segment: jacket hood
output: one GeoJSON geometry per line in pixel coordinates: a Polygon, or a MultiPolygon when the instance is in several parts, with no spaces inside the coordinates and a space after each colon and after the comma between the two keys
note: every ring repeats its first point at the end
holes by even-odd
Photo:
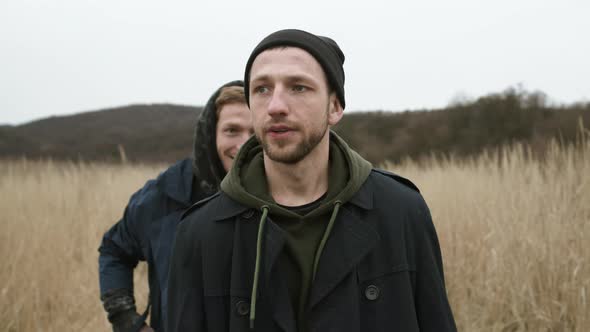
{"type": "Polygon", "coordinates": [[[222,88],[229,86],[243,86],[243,82],[238,80],[223,85],[210,97],[206,105],[198,118],[194,134],[193,157],[193,171],[195,178],[195,189],[202,193],[201,197],[206,197],[218,191],[220,182],[226,174],[216,149],[216,127],[218,121],[215,102],[219,95],[222,88]]]}
{"type": "Polygon", "coordinates": [[[276,203],[268,192],[268,183],[265,175],[262,146],[255,137],[250,138],[242,147],[237,155],[232,168],[221,184],[221,190],[233,199],[247,206],[260,210],[266,205],[269,209],[269,214],[274,214],[296,218],[304,218],[323,214],[332,210],[334,202],[339,201],[343,204],[347,202],[359,189],[371,172],[372,165],[353,150],[334,132],[330,130],[329,182],[328,191],[325,198],[319,207],[304,216],[299,215],[282,207],[276,203]]]}

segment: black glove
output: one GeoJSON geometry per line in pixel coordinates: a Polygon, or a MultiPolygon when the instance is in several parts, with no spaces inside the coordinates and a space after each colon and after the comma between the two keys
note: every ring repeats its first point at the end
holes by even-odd
{"type": "Polygon", "coordinates": [[[101,296],[104,308],[108,315],[108,319],[111,323],[113,328],[113,332],[137,332],[138,326],[141,327],[146,323],[143,323],[143,317],[136,312],[135,300],[132,291],[125,289],[116,289],[114,290],[110,290],[101,296]],[[141,319],[143,324],[138,324],[141,319]]]}

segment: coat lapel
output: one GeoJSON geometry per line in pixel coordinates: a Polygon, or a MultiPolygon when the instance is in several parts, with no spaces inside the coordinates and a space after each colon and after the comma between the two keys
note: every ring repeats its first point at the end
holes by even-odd
{"type": "MultiPolygon", "coordinates": [[[[264,329],[266,322],[258,320],[264,315],[265,304],[272,303],[270,312],[276,325],[286,332],[295,332],[295,318],[292,310],[285,278],[281,278],[281,272],[277,268],[277,264],[285,243],[285,235],[282,229],[269,219],[263,232],[263,241],[261,257],[261,268],[258,288],[257,319],[256,327],[264,329]]],[[[232,257],[232,265],[231,288],[232,295],[250,298],[253,282],[253,275],[256,258],[256,247],[257,235],[261,214],[257,211],[246,220],[241,220],[238,216],[234,237],[234,246],[232,257]]]]}
{"type": "Polygon", "coordinates": [[[370,252],[379,241],[379,235],[366,221],[364,222],[351,212],[345,207],[340,212],[336,220],[332,231],[320,258],[316,276],[311,291],[309,301],[309,308],[311,309],[335,288],[340,281],[354,269],[365,255],[370,252]]]}

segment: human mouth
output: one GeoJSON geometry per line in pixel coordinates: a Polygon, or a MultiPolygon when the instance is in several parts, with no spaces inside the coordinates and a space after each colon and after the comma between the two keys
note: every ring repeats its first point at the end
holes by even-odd
{"type": "Polygon", "coordinates": [[[273,125],[272,127],[271,125],[267,131],[267,134],[274,138],[282,138],[286,137],[291,133],[294,131],[289,127],[284,125],[273,125]]]}
{"type": "Polygon", "coordinates": [[[225,152],[225,156],[232,160],[235,159],[236,155],[237,155],[237,151],[230,151],[226,153],[225,152]]]}

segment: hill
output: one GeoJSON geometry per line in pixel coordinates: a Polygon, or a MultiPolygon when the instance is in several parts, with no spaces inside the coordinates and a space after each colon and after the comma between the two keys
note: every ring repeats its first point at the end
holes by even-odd
{"type": "MultiPolygon", "coordinates": [[[[494,149],[507,144],[521,142],[530,145],[533,151],[542,151],[553,137],[563,142],[572,142],[576,140],[581,127],[590,128],[590,103],[581,103],[569,105],[550,105],[543,93],[509,89],[503,92],[484,96],[476,100],[457,103],[442,109],[395,112],[378,111],[358,113],[346,111],[343,120],[333,129],[342,136],[363,156],[374,163],[380,163],[387,160],[399,161],[405,158],[418,159],[433,154],[462,158],[478,154],[484,149],[494,149]]],[[[123,149],[127,159],[134,162],[170,162],[191,155],[194,125],[202,108],[164,104],[149,105],[136,105],[39,120],[19,126],[0,126],[0,158],[15,158],[19,157],[116,161],[121,159],[123,149]]]]}
{"type": "Polygon", "coordinates": [[[164,104],[155,104],[151,105],[136,105],[82,113],[70,116],[53,117],[32,122],[18,126],[0,127],[0,157],[9,158],[24,156],[34,158],[101,160],[120,160],[120,147],[124,150],[128,159],[132,161],[171,161],[186,155],[191,149],[195,122],[202,109],[201,107],[194,107],[164,104]]]}

